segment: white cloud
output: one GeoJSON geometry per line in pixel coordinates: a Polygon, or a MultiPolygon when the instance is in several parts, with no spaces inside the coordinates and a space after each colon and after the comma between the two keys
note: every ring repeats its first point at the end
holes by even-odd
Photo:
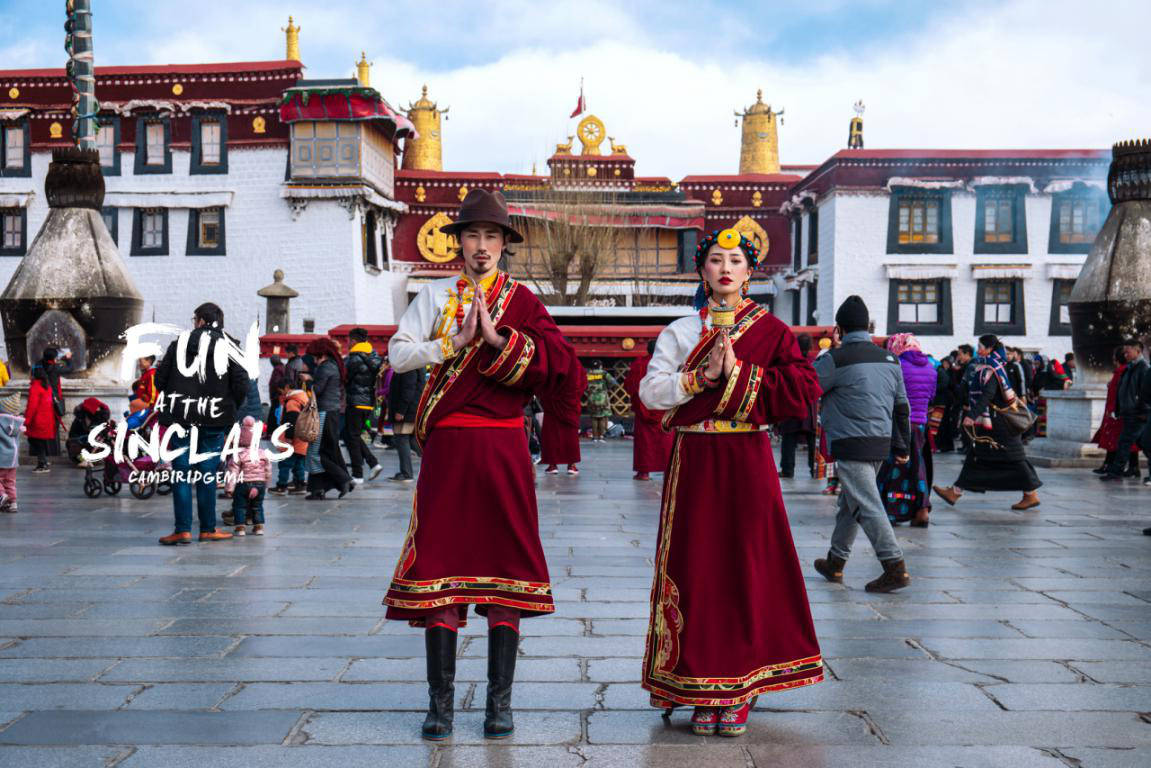
{"type": "Polygon", "coordinates": [[[444,132],[446,169],[526,172],[535,160],[541,170],[555,143],[573,131],[575,121],[568,120],[583,75],[590,107],[638,161],[637,172],[644,175],[736,172],[740,133],[733,125],[732,110],[753,102],[756,87],[763,87],[768,100],[787,109],[780,137],[783,162],[820,162],[845,145],[852,102],[861,97],[867,104],[865,134],[868,147],[1011,148],[1097,148],[1151,131],[1151,101],[1146,97],[1151,58],[1142,36],[1151,23],[1151,4],[1130,5],[1120,14],[1083,15],[1081,2],[1020,0],[998,7],[983,7],[972,14],[942,18],[912,40],[814,57],[801,63],[775,60],[757,61],[719,46],[688,55],[622,41],[606,41],[559,53],[542,46],[511,51],[494,63],[434,73],[378,54],[372,81],[394,105],[417,97],[421,83],[428,82],[432,97],[452,107],[444,132]]]}
{"type": "MultiPolygon", "coordinates": [[[[296,12],[308,77],[350,76],[361,47],[374,59],[373,82],[394,106],[408,103],[426,81],[434,98],[453,107],[444,129],[445,168],[526,172],[535,161],[540,171],[555,145],[575,129],[568,119],[583,75],[590,107],[637,159],[639,174],[679,176],[736,171],[740,138],[731,111],[753,103],[757,87],[787,114],[779,135],[784,163],[821,162],[844,145],[853,101],[866,101],[865,136],[868,147],[1107,147],[1112,141],[1151,133],[1151,53],[1144,30],[1151,28],[1151,2],[1106,0],[1088,6],[1080,0],[976,0],[920,26],[910,36],[861,31],[859,44],[846,50],[831,43],[836,35],[821,35],[821,20],[839,24],[860,8],[902,14],[922,12],[916,5],[885,0],[808,0],[801,12],[781,10],[778,3],[687,2],[586,0],[570,3],[393,0],[371,6],[355,0],[297,1],[298,9],[270,0],[197,0],[191,15],[150,0],[111,0],[95,14],[97,64],[236,61],[282,57],[287,12],[296,12]],[[800,56],[783,55],[778,37],[798,28],[811,49],[800,56]],[[504,51],[491,63],[457,66],[457,61],[489,62],[493,51],[504,51]]],[[[0,44],[0,64],[7,67],[60,65],[59,39],[13,36],[0,44]]],[[[16,15],[0,12],[0,32],[20,28],[16,15]]]]}

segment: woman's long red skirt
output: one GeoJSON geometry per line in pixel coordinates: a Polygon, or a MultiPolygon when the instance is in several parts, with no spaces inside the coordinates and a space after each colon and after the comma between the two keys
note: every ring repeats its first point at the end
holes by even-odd
{"type": "Polygon", "coordinates": [[[794,688],[823,681],[823,666],[803,579],[786,514],[767,431],[730,434],[678,432],[664,485],[642,686],[651,693],[652,706],[733,706],[764,692],[794,688]]]}

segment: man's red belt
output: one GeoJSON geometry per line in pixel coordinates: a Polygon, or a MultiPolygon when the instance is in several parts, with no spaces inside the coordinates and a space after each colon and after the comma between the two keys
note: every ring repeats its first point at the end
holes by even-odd
{"type": "Polygon", "coordinates": [[[438,427],[471,428],[505,428],[524,429],[524,422],[522,417],[501,418],[493,418],[475,414],[457,412],[448,415],[434,426],[438,427]]]}

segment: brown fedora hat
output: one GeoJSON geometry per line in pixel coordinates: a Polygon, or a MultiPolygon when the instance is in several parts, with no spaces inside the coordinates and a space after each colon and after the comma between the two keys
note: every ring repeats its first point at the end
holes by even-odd
{"type": "Polygon", "coordinates": [[[458,237],[459,232],[470,224],[481,222],[496,224],[503,229],[509,242],[516,243],[524,242],[522,235],[510,226],[506,200],[500,191],[491,192],[481,189],[471,189],[461,203],[459,214],[456,220],[440,228],[441,232],[458,237]]]}

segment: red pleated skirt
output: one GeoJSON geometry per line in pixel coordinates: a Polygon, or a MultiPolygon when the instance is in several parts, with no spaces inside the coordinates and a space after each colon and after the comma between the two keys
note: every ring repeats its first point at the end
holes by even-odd
{"type": "Polygon", "coordinates": [[[803,577],[792,539],[767,432],[724,434],[679,432],[664,485],[642,686],[651,693],[652,706],[735,706],[763,692],[794,688],[823,681],[823,663],[811,616],[803,577]]]}
{"type": "Polygon", "coordinates": [[[476,605],[478,613],[485,613],[488,604],[520,609],[524,618],[554,612],[550,581],[539,535],[533,469],[523,429],[477,428],[434,428],[426,440],[409,528],[393,579],[383,602],[389,619],[406,619],[418,627],[429,612],[447,605],[458,605],[464,620],[468,604],[476,605]]]}

